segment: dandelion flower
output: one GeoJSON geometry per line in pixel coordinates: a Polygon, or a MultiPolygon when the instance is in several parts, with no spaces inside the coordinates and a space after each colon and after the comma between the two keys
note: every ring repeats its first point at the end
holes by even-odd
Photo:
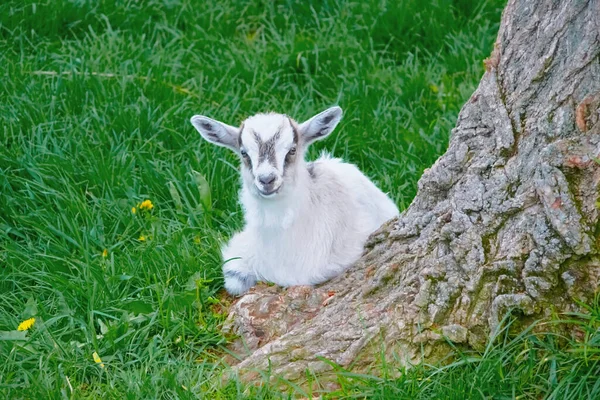
{"type": "Polygon", "coordinates": [[[150,210],[154,207],[153,203],[149,200],[144,200],[139,206],[140,210],[150,210]]]}
{"type": "Polygon", "coordinates": [[[105,258],[107,258],[108,254],[108,250],[106,249],[104,249],[102,253],[102,257],[105,258]]]}
{"type": "Polygon", "coordinates": [[[132,207],[131,212],[134,214],[136,214],[136,207],[132,207]]]}
{"type": "Polygon", "coordinates": [[[142,241],[146,241],[146,239],[147,239],[145,235],[142,234],[138,239],[138,240],[144,242],[142,241]]]}
{"type": "Polygon", "coordinates": [[[35,318],[31,318],[24,321],[19,324],[17,330],[20,331],[24,331],[28,330],[33,327],[33,326],[35,322],[35,318]]]}
{"type": "Polygon", "coordinates": [[[100,365],[101,368],[104,368],[105,366],[101,359],[97,353],[98,352],[93,352],[93,354],[92,354],[94,362],[100,365]]]}

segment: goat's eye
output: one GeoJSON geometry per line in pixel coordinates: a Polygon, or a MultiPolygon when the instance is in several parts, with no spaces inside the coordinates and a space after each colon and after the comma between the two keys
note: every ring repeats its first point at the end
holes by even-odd
{"type": "Polygon", "coordinates": [[[296,147],[292,147],[289,151],[288,154],[291,155],[295,155],[296,153],[296,147]]]}
{"type": "Polygon", "coordinates": [[[241,148],[240,153],[242,156],[243,157],[248,157],[248,152],[247,154],[246,150],[242,149],[241,148]]]}

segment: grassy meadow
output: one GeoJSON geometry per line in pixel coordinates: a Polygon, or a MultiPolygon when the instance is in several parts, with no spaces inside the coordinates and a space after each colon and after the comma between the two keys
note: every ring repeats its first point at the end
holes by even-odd
{"type": "MultiPolygon", "coordinates": [[[[279,111],[302,120],[336,103],[346,112],[334,135],[311,148],[310,157],[325,149],[358,165],[404,209],[411,203],[419,176],[444,151],[459,110],[476,87],[496,35],[504,0],[293,1],[89,0],[0,1],[0,398],[184,398],[282,398],[311,395],[295,387],[281,393],[273,387],[220,381],[225,368],[218,363],[228,339],[220,330],[229,300],[223,295],[219,244],[242,226],[242,213],[237,201],[238,161],[229,151],[204,143],[188,121],[192,114],[203,114],[234,125],[258,111],[279,111]],[[19,324],[32,318],[29,329],[19,324]]],[[[581,371],[598,371],[598,308],[592,308],[581,329],[586,332],[585,351],[564,353],[553,338],[540,339],[526,332],[515,338],[501,333],[485,354],[462,355],[450,366],[418,366],[396,379],[385,379],[389,366],[382,365],[383,378],[355,376],[340,370],[339,389],[331,398],[481,398],[500,393],[505,397],[535,398],[600,392],[581,371]]]]}

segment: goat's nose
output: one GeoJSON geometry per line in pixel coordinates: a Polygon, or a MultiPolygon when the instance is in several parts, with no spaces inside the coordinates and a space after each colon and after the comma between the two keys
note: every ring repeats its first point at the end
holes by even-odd
{"type": "Polygon", "coordinates": [[[259,182],[263,185],[269,185],[273,184],[276,179],[276,175],[274,174],[271,174],[267,175],[260,175],[258,178],[259,182]]]}

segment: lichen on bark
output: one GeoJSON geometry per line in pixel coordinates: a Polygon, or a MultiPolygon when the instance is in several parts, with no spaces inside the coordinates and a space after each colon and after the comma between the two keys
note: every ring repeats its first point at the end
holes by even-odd
{"type": "Polygon", "coordinates": [[[577,300],[589,301],[600,284],[599,220],[600,148],[600,6],[599,0],[510,0],[505,8],[496,44],[478,88],[461,110],[446,153],[420,178],[418,194],[409,208],[395,221],[390,222],[372,236],[362,259],[346,273],[319,287],[287,290],[261,287],[237,302],[232,308],[227,327],[242,338],[235,347],[242,360],[235,368],[241,372],[268,368],[288,379],[302,380],[306,369],[322,374],[333,367],[322,359],[359,370],[368,370],[382,354],[401,364],[439,357],[449,351],[448,341],[480,349],[507,310],[515,309],[527,318],[541,318],[551,313],[577,309],[577,300]]]}

